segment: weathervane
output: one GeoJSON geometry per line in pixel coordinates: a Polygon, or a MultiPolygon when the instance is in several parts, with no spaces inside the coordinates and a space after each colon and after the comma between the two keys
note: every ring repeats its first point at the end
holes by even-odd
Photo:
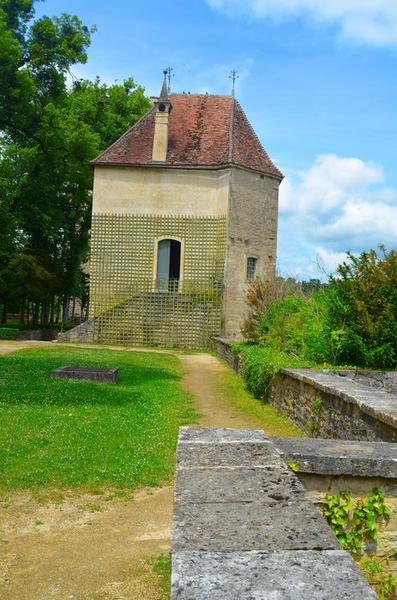
{"type": "Polygon", "coordinates": [[[166,74],[168,83],[168,93],[172,92],[171,91],[171,78],[174,77],[174,69],[170,66],[168,66],[166,70],[166,74]]]}
{"type": "Polygon", "coordinates": [[[232,81],[232,95],[234,98],[235,94],[235,85],[236,81],[239,77],[238,72],[236,69],[234,69],[230,72],[229,79],[233,80],[232,81]]]}

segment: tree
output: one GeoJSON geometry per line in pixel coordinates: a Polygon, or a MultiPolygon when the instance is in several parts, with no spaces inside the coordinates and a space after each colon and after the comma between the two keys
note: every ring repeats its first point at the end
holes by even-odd
{"type": "MultiPolygon", "coordinates": [[[[0,285],[4,287],[4,266],[18,252],[31,257],[38,269],[31,269],[31,277],[42,278],[40,268],[52,276],[52,294],[63,297],[63,314],[67,317],[70,296],[85,295],[85,284],[80,265],[87,258],[91,208],[92,170],[89,162],[139,118],[150,107],[142,89],[131,78],[120,84],[106,86],[97,78],[95,82],[76,81],[71,89],[67,89],[66,76],[74,64],[87,61],[87,51],[94,28],[89,29],[75,16],[64,14],[51,20],[48,16],[32,22],[35,0],[0,0],[0,132],[2,143],[0,158],[0,224],[4,225],[4,235],[0,241],[0,269],[3,273],[0,285]]],[[[21,296],[21,302],[26,303],[25,295],[33,292],[26,290],[21,296]]],[[[53,300],[41,296],[41,302],[47,304],[53,300]]],[[[0,299],[5,296],[0,287],[0,299]]],[[[42,311],[48,315],[48,305],[42,311]]],[[[35,294],[36,302],[40,294],[35,294]]]]}

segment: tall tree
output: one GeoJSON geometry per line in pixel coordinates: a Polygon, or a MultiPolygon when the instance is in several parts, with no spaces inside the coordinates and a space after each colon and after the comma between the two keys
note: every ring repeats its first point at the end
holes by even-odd
{"type": "MultiPolygon", "coordinates": [[[[20,268],[19,282],[24,275],[45,280],[44,270],[48,275],[47,282],[51,280],[52,293],[63,297],[64,313],[66,317],[70,296],[84,293],[85,283],[81,275],[81,264],[87,256],[90,221],[92,178],[91,160],[143,114],[150,105],[142,90],[131,78],[123,83],[107,86],[99,81],[76,81],[69,90],[66,81],[72,65],[87,61],[87,51],[94,28],[89,29],[75,16],[65,14],[54,18],[46,17],[33,21],[35,0],[0,0],[0,133],[3,147],[0,151],[0,220],[3,225],[0,243],[0,302],[2,285],[4,290],[4,268],[14,252],[33,257],[33,262],[25,261],[26,268],[20,268]]],[[[33,288],[21,285],[25,290],[21,297],[32,292],[33,288]]],[[[35,297],[47,302],[42,294],[35,292],[35,297]]]]}

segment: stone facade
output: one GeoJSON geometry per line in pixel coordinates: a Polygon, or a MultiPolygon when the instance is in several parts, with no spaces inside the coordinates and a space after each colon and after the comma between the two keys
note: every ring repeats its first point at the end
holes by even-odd
{"type": "MultiPolygon", "coordinates": [[[[169,238],[181,240],[182,248],[179,292],[198,287],[208,302],[215,293],[224,297],[221,315],[216,304],[212,328],[202,328],[202,317],[207,318],[208,306],[202,311],[187,311],[186,328],[191,321],[193,329],[205,330],[206,340],[222,331],[230,337],[239,338],[247,310],[245,300],[247,285],[247,258],[253,256],[256,260],[255,276],[266,279],[275,273],[278,199],[278,180],[246,169],[232,168],[215,171],[154,168],[123,168],[102,166],[96,168],[94,187],[90,295],[90,319],[99,319],[106,324],[98,329],[100,341],[119,343],[148,343],[142,330],[131,322],[130,316],[139,314],[130,306],[137,306],[137,294],[155,290],[157,246],[160,239],[169,238]],[[124,306],[129,308],[123,312],[118,309],[124,306]]],[[[165,305],[159,301],[159,305],[153,313],[159,321],[168,320],[170,330],[168,338],[162,334],[149,337],[155,344],[172,345],[170,340],[182,340],[178,330],[184,323],[179,306],[175,318],[159,314],[159,309],[165,305]]],[[[193,347],[203,346],[203,335],[185,337],[193,347]]],[[[139,319],[148,319],[148,313],[139,319]]],[[[150,329],[156,330],[154,321],[150,329]]]]}
{"type": "Polygon", "coordinates": [[[245,302],[248,280],[273,277],[275,271],[277,230],[278,188],[283,176],[261,145],[243,110],[234,97],[203,94],[169,94],[165,77],[159,99],[147,114],[93,161],[94,175],[89,317],[99,321],[99,337],[115,343],[152,343],[169,345],[170,340],[181,340],[180,330],[187,327],[204,335],[192,335],[187,331],[181,336],[185,344],[209,346],[210,336],[221,334],[239,339],[247,310],[245,302]],[[155,334],[168,320],[169,336],[155,334]],[[166,301],[165,292],[181,295],[179,299],[171,297],[166,301]],[[162,294],[146,301],[156,290],[162,294]]]}
{"type": "Polygon", "coordinates": [[[247,260],[249,256],[257,259],[255,276],[264,280],[269,279],[275,275],[277,243],[278,196],[279,181],[261,174],[241,169],[233,168],[231,172],[228,211],[227,244],[226,251],[224,309],[224,323],[222,333],[227,338],[241,338],[241,329],[247,314],[246,296],[247,286],[247,260]]]}

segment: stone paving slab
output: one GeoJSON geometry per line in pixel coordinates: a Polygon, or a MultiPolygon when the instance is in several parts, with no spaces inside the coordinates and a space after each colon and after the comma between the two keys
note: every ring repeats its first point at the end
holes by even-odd
{"type": "Polygon", "coordinates": [[[282,500],[287,501],[298,496],[305,496],[305,489],[296,477],[291,478],[289,470],[287,466],[276,467],[270,466],[266,468],[249,468],[245,467],[228,470],[221,468],[214,468],[197,470],[189,469],[181,469],[178,473],[175,484],[175,490],[179,503],[261,502],[273,502],[282,500]]]}
{"type": "Polygon", "coordinates": [[[276,500],[268,499],[262,502],[208,503],[186,504],[178,503],[174,509],[174,526],[173,547],[174,551],[187,550],[216,551],[237,551],[260,550],[268,552],[291,549],[320,550],[339,548],[338,543],[319,511],[307,498],[299,496],[296,500],[276,500]]]}
{"type": "Polygon", "coordinates": [[[182,444],[186,442],[190,443],[195,442],[202,443],[225,442],[255,442],[264,443],[269,441],[269,439],[262,430],[253,430],[226,428],[205,428],[181,427],[178,441],[178,445],[182,444]]]}
{"type": "Polygon", "coordinates": [[[172,600],[285,600],[331,600],[376,598],[362,577],[350,556],[342,550],[319,510],[312,504],[295,474],[287,467],[275,445],[265,437],[249,431],[244,432],[197,430],[191,433],[184,429],[181,434],[183,440],[178,443],[172,550],[172,600]]]}
{"type": "Polygon", "coordinates": [[[378,597],[368,586],[351,557],[341,550],[320,552],[310,551],[293,551],[269,554],[261,552],[225,553],[178,552],[173,555],[172,577],[173,600],[339,600],[374,600],[378,597]]]}
{"type": "Polygon", "coordinates": [[[286,461],[291,460],[296,462],[300,472],[323,475],[345,475],[371,477],[380,477],[397,479],[397,444],[385,442],[365,442],[323,439],[287,438],[273,437],[272,441],[282,453],[286,461]]]}
{"type": "Polygon", "coordinates": [[[263,443],[259,442],[242,442],[238,441],[234,443],[216,442],[199,444],[196,442],[179,444],[177,451],[177,463],[179,468],[183,468],[226,467],[252,467],[257,466],[264,467],[277,464],[280,468],[286,464],[282,460],[280,451],[272,444],[267,441],[263,443]]]}

